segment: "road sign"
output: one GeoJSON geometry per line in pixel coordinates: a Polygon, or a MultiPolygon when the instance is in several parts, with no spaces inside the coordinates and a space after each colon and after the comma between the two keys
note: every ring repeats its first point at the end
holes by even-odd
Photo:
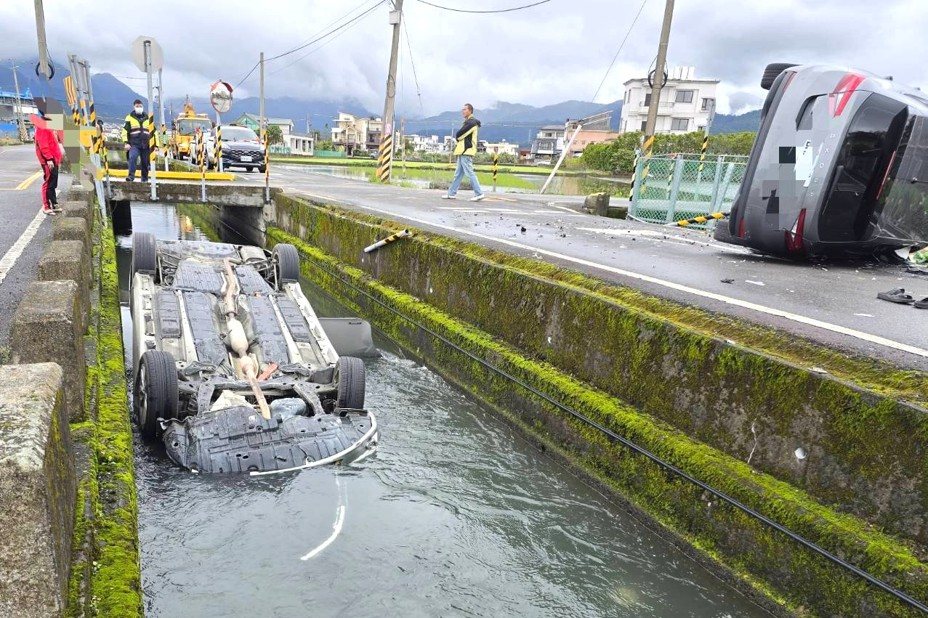
{"type": "Polygon", "coordinates": [[[161,47],[153,37],[147,36],[140,36],[132,43],[132,53],[133,59],[137,67],[143,72],[147,70],[145,62],[145,54],[144,50],[146,41],[150,41],[151,57],[151,67],[153,71],[159,71],[163,66],[163,53],[161,47]]]}
{"type": "Polygon", "coordinates": [[[232,101],[232,95],[233,87],[228,83],[220,80],[213,83],[210,88],[210,102],[217,113],[226,113],[231,109],[232,101]]]}

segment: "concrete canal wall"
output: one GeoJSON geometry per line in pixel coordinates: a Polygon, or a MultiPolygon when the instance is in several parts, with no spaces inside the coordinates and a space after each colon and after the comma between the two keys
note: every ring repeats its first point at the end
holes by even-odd
{"type": "Polygon", "coordinates": [[[304,274],[369,319],[452,380],[523,427],[542,444],[578,464],[707,559],[726,565],[741,581],[792,609],[826,615],[909,615],[907,606],[845,569],[606,436],[552,402],[564,404],[864,570],[919,599],[928,599],[928,566],[923,562],[928,534],[928,479],[924,459],[928,425],[922,405],[928,397],[925,375],[855,358],[771,331],[653,298],[545,264],[422,232],[367,256],[362,247],[403,227],[398,224],[279,194],[269,214],[268,242],[294,242],[304,255],[304,274]],[[524,383],[521,387],[483,363],[491,365],[524,383]]]}
{"type": "Polygon", "coordinates": [[[12,365],[0,366],[0,501],[6,520],[0,531],[0,616],[137,616],[142,614],[131,431],[128,417],[114,240],[111,229],[105,228],[87,190],[72,187],[62,215],[53,220],[53,235],[38,264],[38,279],[29,286],[13,318],[10,336],[12,365]]]}

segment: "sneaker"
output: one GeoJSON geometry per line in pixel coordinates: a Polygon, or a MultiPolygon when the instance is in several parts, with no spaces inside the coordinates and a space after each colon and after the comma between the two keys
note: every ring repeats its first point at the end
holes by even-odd
{"type": "Polygon", "coordinates": [[[474,202],[478,202],[484,199],[486,195],[481,194],[480,195],[476,195],[468,200],[474,202]]]}
{"type": "Polygon", "coordinates": [[[130,177],[126,177],[126,182],[133,182],[134,180],[134,178],[130,177]]]}
{"type": "Polygon", "coordinates": [[[55,212],[56,213],[60,213],[62,210],[58,203],[55,203],[51,205],[51,210],[55,212]]]}
{"type": "Polygon", "coordinates": [[[445,194],[441,196],[441,200],[442,199],[452,200],[457,199],[455,195],[451,195],[445,194]]]}
{"type": "Polygon", "coordinates": [[[47,208],[43,207],[42,210],[43,213],[49,216],[56,215],[59,213],[51,208],[47,208]]]}

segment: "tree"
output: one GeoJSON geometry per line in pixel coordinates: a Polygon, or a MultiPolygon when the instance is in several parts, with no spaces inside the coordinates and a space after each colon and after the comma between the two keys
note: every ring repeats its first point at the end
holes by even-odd
{"type": "Polygon", "coordinates": [[[283,134],[280,126],[276,125],[269,125],[266,130],[267,137],[268,139],[268,143],[272,145],[277,144],[283,144],[283,134]]]}

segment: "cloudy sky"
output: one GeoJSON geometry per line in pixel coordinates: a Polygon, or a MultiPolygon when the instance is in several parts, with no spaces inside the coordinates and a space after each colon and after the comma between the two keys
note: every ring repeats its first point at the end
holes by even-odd
{"type": "MultiPolygon", "coordinates": [[[[268,58],[305,43],[375,6],[368,14],[311,46],[267,64],[266,95],[335,100],[353,96],[371,110],[381,109],[390,45],[387,3],[376,0],[227,0],[221,3],[184,0],[159,0],[154,16],[149,17],[152,3],[100,0],[89,3],[45,0],[49,48],[56,59],[71,51],[89,59],[95,71],[112,72],[139,92],[145,87],[128,49],[139,33],[156,37],[165,52],[165,94],[206,96],[209,84],[219,77],[236,85],[255,63],[261,50],[268,58]]],[[[404,15],[408,37],[404,32],[397,90],[399,110],[411,115],[457,109],[463,99],[485,108],[499,100],[541,106],[569,99],[590,100],[641,5],[641,0],[554,0],[526,10],[485,16],[440,10],[416,0],[405,0],[404,15]],[[421,90],[421,108],[413,76],[414,62],[421,90]]],[[[760,105],[763,93],[757,85],[767,62],[830,63],[855,66],[922,87],[928,86],[928,0],[714,0],[677,0],[669,48],[670,64],[696,66],[697,76],[720,78],[719,112],[740,112],[760,105]]],[[[665,1],[645,0],[643,11],[596,101],[607,102],[623,97],[623,81],[644,74],[654,59],[665,1]]],[[[0,1],[0,59],[37,53],[32,0],[0,1]]],[[[482,10],[512,7],[538,0],[429,0],[449,7],[482,10]]],[[[239,96],[257,95],[258,84],[255,72],[236,89],[239,96]]]]}

